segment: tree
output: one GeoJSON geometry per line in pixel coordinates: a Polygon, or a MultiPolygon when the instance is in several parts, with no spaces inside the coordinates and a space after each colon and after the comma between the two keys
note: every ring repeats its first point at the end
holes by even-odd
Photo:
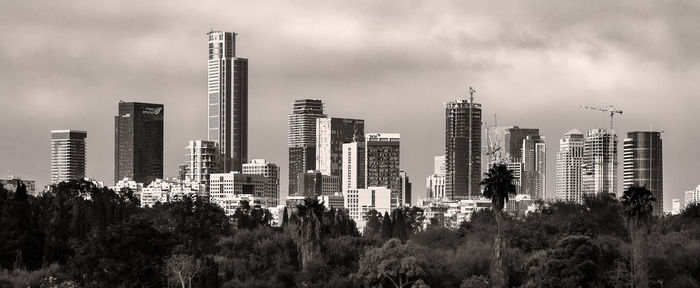
{"type": "Polygon", "coordinates": [[[393,237],[393,224],[391,218],[388,213],[386,211],[382,219],[382,226],[381,235],[382,239],[387,240],[393,237]]]}
{"type": "Polygon", "coordinates": [[[558,241],[555,249],[548,251],[545,258],[538,261],[544,260],[544,263],[536,263],[535,267],[531,268],[529,272],[530,280],[525,287],[598,287],[603,286],[602,276],[598,263],[601,257],[600,250],[587,236],[575,235],[573,236],[568,236],[558,241]]]}
{"type": "Polygon", "coordinates": [[[392,237],[397,238],[401,240],[406,240],[407,238],[407,231],[406,222],[405,222],[403,213],[401,209],[396,209],[394,214],[393,229],[392,237]]]}
{"type": "Polygon", "coordinates": [[[323,218],[325,209],[324,205],[317,200],[305,199],[303,204],[297,206],[297,211],[294,215],[293,220],[285,227],[292,237],[296,244],[301,257],[301,265],[302,269],[307,268],[311,263],[320,259],[321,253],[321,243],[323,235],[322,232],[323,218]]]}
{"type": "Polygon", "coordinates": [[[368,213],[367,217],[367,221],[363,232],[363,236],[369,238],[377,238],[381,236],[382,224],[380,220],[381,215],[376,209],[371,209],[368,213]]]}
{"type": "Polygon", "coordinates": [[[503,255],[505,248],[505,240],[503,239],[502,222],[504,204],[508,201],[510,195],[515,194],[516,188],[513,182],[514,180],[513,171],[508,169],[506,165],[501,163],[493,166],[484,174],[484,178],[481,183],[484,188],[483,195],[491,200],[495,211],[497,226],[497,234],[494,245],[494,254],[491,266],[491,281],[492,287],[507,287],[508,283],[508,275],[506,271],[506,267],[503,255]]]}
{"type": "Polygon", "coordinates": [[[287,225],[289,221],[289,219],[288,210],[286,206],[284,208],[282,221],[281,226],[283,227],[287,225]]]}
{"type": "Polygon", "coordinates": [[[426,249],[417,245],[409,241],[403,245],[399,239],[392,239],[384,243],[383,247],[370,249],[361,257],[360,262],[359,269],[355,277],[369,287],[382,286],[387,282],[395,288],[410,287],[422,277],[427,275],[428,265],[424,255],[426,249]]]}
{"type": "Polygon", "coordinates": [[[192,288],[192,279],[200,273],[203,267],[202,261],[190,255],[181,254],[177,254],[170,257],[167,262],[167,266],[168,268],[180,282],[182,288],[192,288]]]}
{"type": "Polygon", "coordinates": [[[622,206],[622,211],[627,221],[627,225],[632,240],[631,275],[631,282],[633,287],[648,287],[648,276],[647,265],[644,253],[645,249],[645,236],[647,232],[647,226],[652,217],[653,207],[653,202],[656,201],[651,191],[644,186],[633,185],[628,187],[623,193],[621,202],[622,206]]]}

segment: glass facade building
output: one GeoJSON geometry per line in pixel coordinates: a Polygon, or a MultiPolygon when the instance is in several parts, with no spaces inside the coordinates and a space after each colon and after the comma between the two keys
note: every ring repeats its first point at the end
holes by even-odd
{"type": "Polygon", "coordinates": [[[663,215],[664,192],[663,189],[663,148],[661,136],[661,132],[655,131],[635,131],[627,133],[627,137],[624,141],[623,172],[623,185],[625,189],[633,185],[644,186],[651,191],[656,200],[653,204],[653,215],[663,215]]]}
{"type": "Polygon", "coordinates": [[[445,104],[446,122],[445,145],[446,143],[445,156],[445,197],[450,200],[458,200],[467,199],[480,196],[481,168],[481,105],[473,102],[473,104],[466,100],[458,100],[445,104]]]}
{"type": "Polygon", "coordinates": [[[118,114],[115,118],[115,130],[114,179],[115,183],[125,178],[129,178],[139,183],[149,184],[156,179],[163,179],[163,166],[164,106],[160,104],[129,102],[119,102],[118,114]]]}

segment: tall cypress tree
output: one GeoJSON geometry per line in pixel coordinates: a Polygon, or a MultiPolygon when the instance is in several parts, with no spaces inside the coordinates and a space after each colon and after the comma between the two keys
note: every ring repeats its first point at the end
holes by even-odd
{"type": "Polygon", "coordinates": [[[382,220],[382,228],[381,235],[382,239],[388,239],[392,238],[393,234],[393,224],[391,218],[388,213],[389,212],[385,212],[385,213],[382,220]]]}
{"type": "Polygon", "coordinates": [[[393,228],[393,238],[397,238],[402,240],[406,240],[407,239],[407,235],[406,226],[402,210],[398,208],[395,212],[395,216],[393,228]]]}
{"type": "Polygon", "coordinates": [[[284,209],[282,221],[281,226],[286,226],[288,224],[289,220],[288,210],[286,206],[285,205],[284,209]]]}

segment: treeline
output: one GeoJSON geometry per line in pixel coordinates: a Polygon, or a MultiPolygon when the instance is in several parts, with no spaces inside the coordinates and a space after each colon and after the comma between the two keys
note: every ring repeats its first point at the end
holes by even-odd
{"type": "Polygon", "coordinates": [[[384,215],[370,210],[365,231],[360,235],[353,220],[340,210],[327,209],[314,200],[284,212],[282,227],[272,227],[270,211],[244,205],[229,219],[218,206],[194,198],[143,209],[129,190],[115,192],[84,181],[72,181],[53,186],[50,192],[37,197],[29,196],[21,185],[16,191],[0,191],[0,287],[491,287],[495,237],[500,234],[505,244],[501,256],[509,287],[604,287],[639,286],[641,278],[648,287],[696,287],[700,280],[700,206],[690,205],[679,215],[649,218],[631,227],[627,208],[619,201],[610,197],[587,198],[582,204],[559,202],[540,205],[536,212],[521,218],[488,210],[473,213],[471,221],[462,223],[457,229],[447,229],[433,223],[425,228],[423,212],[418,208],[403,208],[384,215]]]}

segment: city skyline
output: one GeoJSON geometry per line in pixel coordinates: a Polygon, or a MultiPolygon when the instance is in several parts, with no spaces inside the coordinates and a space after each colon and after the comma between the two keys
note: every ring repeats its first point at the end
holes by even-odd
{"type": "MultiPolygon", "coordinates": [[[[360,8],[349,4],[334,20],[325,15],[329,9],[323,5],[307,12],[314,21],[328,21],[325,29],[285,14],[284,19],[296,19],[294,26],[274,26],[270,34],[254,26],[261,21],[244,17],[237,21],[220,15],[204,20],[206,13],[194,8],[176,27],[121,25],[82,28],[110,35],[108,47],[92,56],[95,68],[79,60],[93,40],[82,39],[85,33],[70,32],[81,23],[98,23],[97,17],[114,22],[125,11],[96,8],[88,13],[69,5],[55,13],[75,15],[66,25],[51,17],[22,21],[16,19],[33,11],[46,16],[55,3],[39,7],[7,8],[8,29],[2,43],[25,43],[21,48],[7,47],[2,62],[2,102],[15,104],[2,115],[0,129],[13,136],[0,140],[0,174],[13,174],[36,181],[39,187],[49,183],[49,131],[53,129],[79,129],[89,132],[87,175],[108,182],[114,173],[112,163],[114,106],[118,100],[163,103],[171,116],[165,123],[165,176],[175,176],[189,139],[206,139],[206,70],[203,40],[209,28],[240,32],[239,53],[251,58],[249,158],[265,158],[285,169],[286,157],[285,144],[287,115],[293,99],[316,98],[324,101],[328,115],[366,120],[365,131],[390,131],[402,134],[402,169],[417,180],[431,174],[433,156],[444,154],[443,102],[466,98],[466,84],[473,85],[478,91],[474,101],[483,104],[484,120],[497,113],[501,124],[540,128],[552,148],[565,132],[575,128],[583,131],[608,125],[603,113],[581,110],[578,105],[616,105],[626,113],[615,121],[618,135],[645,129],[651,125],[664,132],[664,192],[667,211],[671,201],[697,185],[700,153],[691,148],[700,138],[682,132],[700,123],[692,110],[699,102],[691,96],[698,90],[690,80],[698,74],[698,61],[690,51],[698,36],[674,34],[688,21],[687,14],[671,9],[651,9],[648,4],[636,9],[623,4],[616,11],[641,11],[630,18],[671,19],[662,21],[672,32],[652,29],[658,37],[669,41],[657,41],[595,24],[597,19],[566,18],[549,11],[538,12],[525,8],[515,12],[499,12],[484,5],[456,10],[471,15],[492,11],[491,17],[460,24],[475,24],[476,28],[450,29],[453,20],[435,20],[434,15],[449,15],[450,7],[428,6],[414,17],[417,23],[397,28],[382,20],[383,15],[359,15],[360,8]],[[522,21],[522,29],[512,27],[496,18],[507,13],[522,21]],[[565,24],[552,33],[534,19],[539,15],[545,20],[565,24]],[[54,26],[53,35],[28,33],[32,27],[54,26]],[[40,71],[23,65],[35,57],[47,64],[40,71]],[[304,54],[317,52],[316,62],[305,66],[304,54]],[[657,107],[661,98],[675,113],[663,113],[657,107]],[[578,26],[585,33],[568,37],[563,34],[578,26]],[[513,57],[487,52],[499,47],[513,57]],[[377,32],[365,26],[376,21],[382,24],[377,32]],[[473,41],[477,46],[466,50],[462,41],[473,41]],[[42,56],[44,48],[52,48],[52,56],[42,56]],[[431,53],[430,62],[415,55],[431,53]],[[391,41],[391,33],[399,33],[401,40],[391,41]],[[40,84],[20,77],[45,79],[40,84]],[[119,76],[103,70],[110,66],[119,76]],[[301,34],[303,39],[289,37],[301,34]]],[[[142,24],[152,12],[165,25],[178,22],[166,14],[176,12],[147,4],[133,17],[142,24]]],[[[547,149],[548,192],[554,191],[555,154],[557,149],[547,149]]],[[[394,20],[408,23],[410,13],[399,3],[388,14],[394,20]]],[[[565,16],[581,10],[575,4],[551,3],[565,16]]],[[[582,14],[603,14],[596,5],[590,5],[582,14]]],[[[275,16],[289,6],[280,8],[266,7],[275,16]]],[[[630,24],[635,19],[602,19],[630,24]]],[[[251,10],[260,11],[264,8],[245,3],[251,10]]],[[[281,177],[281,187],[286,187],[286,177],[281,177]]]]}

